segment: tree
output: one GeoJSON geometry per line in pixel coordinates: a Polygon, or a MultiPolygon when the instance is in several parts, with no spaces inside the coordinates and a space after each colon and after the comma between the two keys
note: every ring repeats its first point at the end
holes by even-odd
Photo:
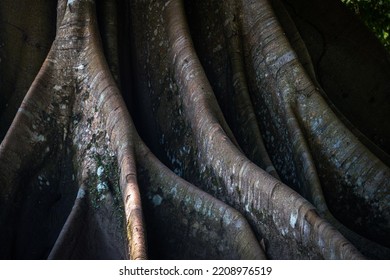
{"type": "Polygon", "coordinates": [[[390,63],[386,52],[374,36],[337,1],[275,1],[256,0],[234,1],[123,1],[59,0],[56,8],[50,0],[38,0],[32,8],[23,1],[1,1],[1,132],[4,136],[0,148],[0,254],[2,258],[196,258],[323,258],[330,259],[389,258],[389,149],[388,98],[390,63]]]}

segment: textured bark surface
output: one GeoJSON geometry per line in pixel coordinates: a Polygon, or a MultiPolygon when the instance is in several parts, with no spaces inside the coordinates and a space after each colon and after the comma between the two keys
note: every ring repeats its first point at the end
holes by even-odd
{"type": "Polygon", "coordinates": [[[390,175],[388,149],[389,75],[390,59],[373,36],[361,43],[362,35],[350,36],[344,16],[348,16],[356,34],[365,34],[366,30],[342,7],[329,0],[329,7],[323,7],[320,1],[275,1],[258,0],[226,1],[125,1],[59,0],[56,8],[52,1],[37,1],[28,17],[20,17],[26,10],[14,8],[23,1],[1,1],[0,48],[1,83],[0,94],[0,138],[0,258],[7,259],[134,259],[157,258],[184,259],[334,259],[390,258],[390,175]],[[367,47],[374,52],[366,55],[367,47]]]}

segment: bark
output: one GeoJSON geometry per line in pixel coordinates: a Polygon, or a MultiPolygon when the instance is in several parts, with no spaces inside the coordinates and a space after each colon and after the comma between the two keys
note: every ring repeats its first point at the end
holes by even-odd
{"type": "MultiPolygon", "coordinates": [[[[49,215],[52,209],[63,200],[62,192],[66,192],[70,198],[75,198],[79,187],[79,200],[83,199],[87,190],[88,208],[75,205],[63,233],[60,226],[53,234],[61,233],[57,242],[64,244],[61,240],[75,234],[77,239],[72,241],[79,246],[64,257],[108,258],[123,258],[129,256],[133,258],[144,258],[146,254],[142,226],[142,218],[139,192],[133,175],[135,167],[132,161],[133,148],[130,140],[131,132],[123,125],[114,131],[113,127],[120,118],[129,118],[104,58],[98,33],[94,7],[91,1],[60,2],[58,6],[58,25],[56,38],[48,55],[37,77],[22,103],[15,119],[1,145],[1,152],[2,218],[3,227],[9,230],[2,239],[2,256],[20,258],[23,251],[15,252],[13,243],[18,244],[26,243],[35,244],[36,236],[25,237],[17,224],[23,225],[24,221],[19,221],[20,212],[28,210],[41,200],[40,178],[56,175],[46,169],[45,165],[58,166],[57,162],[65,161],[67,168],[59,166],[59,173],[63,176],[53,176],[55,181],[50,183],[57,187],[51,190],[54,201],[46,205],[42,215],[49,215]],[[38,198],[35,203],[23,197],[30,192],[38,198]],[[88,220],[82,226],[70,222],[75,215],[78,221],[88,220]],[[74,226],[91,237],[86,240],[84,234],[76,234],[74,226]],[[129,238],[124,238],[125,227],[129,238]],[[15,232],[20,232],[20,238],[15,237],[15,232]],[[24,206],[25,202],[31,204],[29,208],[24,206]],[[124,205],[121,196],[126,198],[124,205]]],[[[47,257],[53,244],[52,239],[49,244],[33,250],[35,258],[47,257]]],[[[33,223],[38,227],[46,220],[38,220],[33,223]]]]}
{"type": "MultiPolygon", "coordinates": [[[[320,83],[327,94],[340,112],[351,121],[353,125],[359,129],[360,133],[359,137],[364,138],[363,134],[389,155],[389,143],[389,109],[390,101],[386,96],[389,91],[390,59],[389,54],[374,36],[364,25],[361,21],[355,20],[354,15],[339,1],[331,1],[311,1],[309,6],[303,1],[283,1],[290,12],[302,37],[305,41],[320,83]]],[[[366,140],[364,144],[369,145],[372,150],[376,148],[366,140]]],[[[377,156],[381,156],[382,152],[378,151],[377,156]]]]}
{"type": "MultiPolygon", "coordinates": [[[[21,104],[0,146],[0,196],[1,258],[122,259],[168,258],[173,259],[336,259],[384,258],[390,257],[387,237],[390,232],[388,155],[374,144],[384,143],[385,133],[377,139],[366,129],[386,114],[378,112],[377,117],[354,123],[347,120],[355,113],[347,113],[348,106],[335,101],[332,84],[339,78],[351,83],[347,75],[328,82],[320,69],[336,58],[325,56],[318,65],[299,22],[297,8],[285,7],[286,1],[123,1],[59,0],[57,6],[56,36],[38,74],[30,69],[20,82],[25,86],[33,82],[21,103],[22,88],[16,91],[7,85],[1,93],[2,101],[14,99],[21,104]]],[[[1,24],[0,36],[14,40],[1,52],[1,58],[21,56],[11,48],[19,42],[10,33],[8,24],[1,24]]],[[[10,84],[16,79],[15,66],[5,59],[4,80],[10,84]]],[[[19,65],[39,65],[45,52],[34,52],[30,60],[18,60],[19,65]]],[[[37,4],[37,17],[45,16],[50,6],[43,0],[37,4]]],[[[45,29],[30,35],[36,40],[49,32],[45,29]]],[[[3,108],[2,120],[14,116],[3,108]]],[[[1,4],[2,14],[13,5],[1,4]]],[[[379,78],[383,89],[388,86],[384,78],[379,78]]],[[[374,131],[385,129],[382,121],[374,131]]],[[[336,7],[336,16],[345,14],[336,7]]],[[[28,18],[19,24],[28,27],[28,18]]],[[[312,11],[320,11],[317,1],[312,11]]],[[[362,89],[357,100],[365,98],[362,89]]]]}
{"type": "MultiPolygon", "coordinates": [[[[305,73],[296,56],[292,51],[273,15],[269,13],[255,22],[250,20],[255,18],[253,11],[260,9],[259,3],[254,3],[252,7],[247,9],[248,15],[244,13],[242,26],[244,37],[248,42],[247,60],[250,64],[248,73],[255,74],[253,80],[253,88],[256,92],[254,98],[259,106],[264,107],[257,112],[265,111],[265,116],[270,115],[275,121],[270,124],[264,120],[264,116],[259,112],[259,118],[263,118],[263,126],[268,126],[271,131],[275,131],[274,138],[280,141],[279,147],[285,145],[285,149],[291,156],[296,166],[297,182],[291,182],[322,212],[327,212],[322,196],[322,190],[329,208],[340,220],[360,233],[381,243],[388,246],[386,236],[389,230],[389,210],[388,205],[389,169],[384,163],[365,147],[340,119],[336,115],[321,94],[321,90],[314,85],[305,73]],[[257,28],[255,32],[248,32],[255,24],[265,28],[257,28]],[[262,47],[255,43],[260,41],[266,41],[262,47]],[[276,110],[278,117],[272,117],[276,110]],[[251,46],[258,46],[258,50],[251,46]],[[355,201],[359,201],[358,207],[355,201]],[[264,74],[271,72],[271,75],[264,74]],[[245,19],[249,19],[246,24],[245,19]]],[[[284,154],[280,154],[274,159],[283,161],[286,166],[289,161],[284,154]]],[[[270,146],[274,145],[271,140],[267,140],[270,146]]],[[[262,8],[268,10],[265,3],[262,8]]]]}

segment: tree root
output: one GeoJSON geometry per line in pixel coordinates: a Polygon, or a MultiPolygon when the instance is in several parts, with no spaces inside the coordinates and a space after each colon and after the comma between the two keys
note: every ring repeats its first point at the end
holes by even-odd
{"type": "MultiPolygon", "coordinates": [[[[47,57],[21,104],[0,146],[0,228],[0,258],[99,259],[138,259],[155,258],[184,259],[342,259],[389,258],[389,179],[388,156],[367,142],[327,97],[321,74],[296,20],[283,5],[286,1],[275,1],[273,7],[267,0],[233,1],[121,1],[59,0],[57,6],[57,34],[47,57]]],[[[25,85],[33,81],[29,75],[20,82],[25,85]]],[[[12,91],[8,88],[5,97],[8,101],[12,91]]],[[[11,72],[6,80],[15,80],[11,72]]]]}

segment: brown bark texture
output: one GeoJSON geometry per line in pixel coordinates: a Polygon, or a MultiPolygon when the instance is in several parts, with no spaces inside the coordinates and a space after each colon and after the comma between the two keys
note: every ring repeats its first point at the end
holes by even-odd
{"type": "Polygon", "coordinates": [[[390,55],[360,22],[336,0],[228,0],[224,1],[210,0],[105,0],[36,0],[32,6],[21,0],[3,0],[0,7],[0,259],[341,259],[390,259],[390,161],[389,157],[390,55]]]}

